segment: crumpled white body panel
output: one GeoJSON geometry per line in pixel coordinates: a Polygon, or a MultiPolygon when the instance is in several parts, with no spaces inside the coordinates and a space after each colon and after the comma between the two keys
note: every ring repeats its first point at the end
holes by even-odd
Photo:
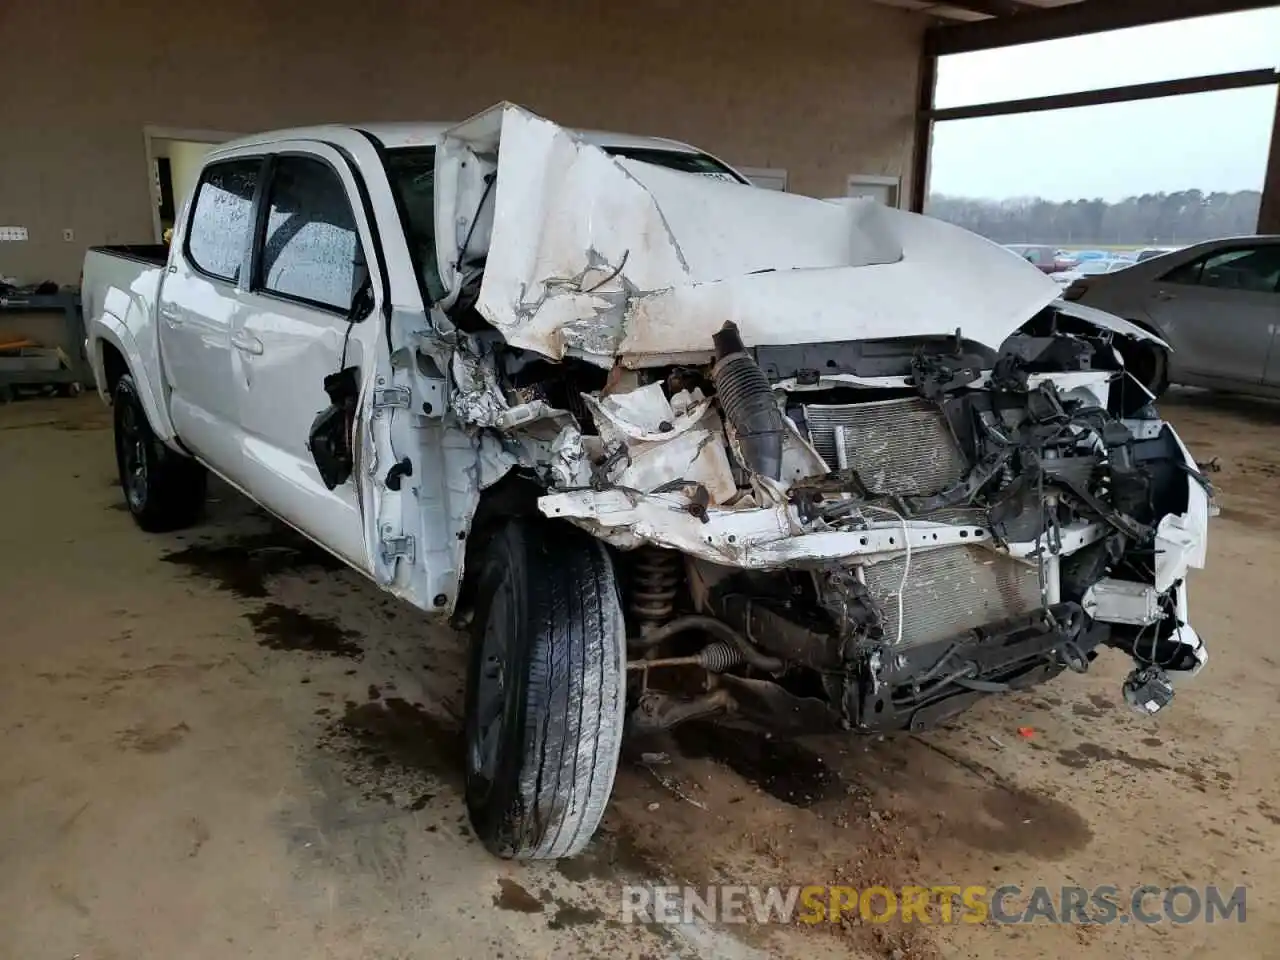
{"type": "Polygon", "coordinates": [[[884,207],[869,200],[828,201],[765,190],[614,158],[543,118],[506,103],[451,130],[441,150],[437,174],[439,262],[446,285],[458,283],[459,246],[488,254],[476,309],[512,344],[557,359],[571,352],[607,367],[620,360],[633,367],[675,356],[710,354],[712,334],[727,321],[737,322],[746,345],[823,343],[956,332],[993,348],[1059,295],[1058,286],[1029,264],[989,241],[944,222],[884,207]],[[493,169],[496,149],[496,178],[488,204],[480,171],[493,169]]]}
{"type": "MultiPolygon", "coordinates": [[[[755,570],[859,568],[902,559],[904,584],[913,556],[960,545],[984,547],[1040,569],[1043,603],[1058,603],[1060,561],[1111,532],[1104,522],[1069,523],[1047,542],[999,542],[986,523],[914,520],[868,505],[876,519],[830,526],[809,516],[785,496],[789,484],[833,470],[791,420],[787,418],[782,473],[777,480],[752,474],[749,489],[736,478],[730,460],[742,463],[735,432],[698,388],[677,390],[616,368],[705,362],[713,353],[713,334],[732,321],[747,346],[785,346],[959,334],[994,350],[1058,297],[1058,285],[1008,251],[958,227],[861,200],[829,201],[784,194],[614,157],[550,122],[504,103],[447,133],[436,157],[438,265],[450,299],[465,294],[508,344],[550,358],[579,357],[612,370],[607,387],[582,397],[595,431],[537,398],[509,407],[490,370],[454,365],[463,420],[503,432],[506,455],[548,472],[555,482],[537,504],[545,516],[575,524],[621,550],[653,544],[720,567],[755,570]]],[[[1187,511],[1160,520],[1152,592],[1175,597],[1180,628],[1187,631],[1185,577],[1203,563],[1209,498],[1190,476],[1187,511]]],[[[1112,373],[1082,370],[1032,376],[1106,407],[1112,373]]],[[[778,395],[842,386],[902,388],[902,378],[839,375],[772,384],[778,395]]],[[[1057,311],[1123,337],[1157,339],[1125,320],[1059,300],[1057,311]]],[[[1196,669],[1207,656],[1195,639],[1196,669]]],[[[981,390],[990,374],[984,373],[969,386],[981,390]]]]}

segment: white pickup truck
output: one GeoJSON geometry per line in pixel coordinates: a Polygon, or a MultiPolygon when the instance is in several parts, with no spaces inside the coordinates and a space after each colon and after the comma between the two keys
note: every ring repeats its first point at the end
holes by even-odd
{"type": "Polygon", "coordinates": [[[756,189],[718,160],[680,143],[569,131],[506,103],[459,125],[318,127],[255,135],[212,150],[168,248],[95,248],[86,256],[83,297],[99,391],[115,408],[116,446],[126,504],[144,531],[170,530],[198,519],[208,469],[406,602],[472,627],[466,722],[467,804],[478,835],[502,857],[564,857],[580,850],[595,830],[611,789],[624,728],[654,732],[695,717],[719,717],[792,731],[918,729],[955,714],[977,699],[1085,669],[1105,646],[1135,660],[1122,692],[1133,708],[1152,714],[1174,696],[1170,677],[1198,672],[1207,651],[1188,621],[1187,572],[1203,563],[1210,496],[1195,463],[1128,367],[1149,370],[1165,344],[1122,319],[1058,300],[1054,281],[997,246],[949,225],[864,201],[826,201],[756,189]]]}

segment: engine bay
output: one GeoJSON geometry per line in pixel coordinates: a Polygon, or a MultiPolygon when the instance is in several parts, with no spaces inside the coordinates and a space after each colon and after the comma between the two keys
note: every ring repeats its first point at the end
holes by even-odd
{"type": "Polygon", "coordinates": [[[996,350],[955,336],[747,349],[732,322],[715,334],[707,363],[607,369],[570,358],[555,362],[477,333],[475,354],[454,353],[455,409],[468,412],[491,469],[487,484],[524,484],[544,516],[578,524],[617,550],[627,608],[633,728],[662,729],[694,717],[731,713],[794,729],[913,730],[942,721],[984,695],[1035,685],[1065,670],[1085,671],[1104,646],[1121,650],[1135,661],[1123,695],[1132,708],[1152,714],[1173,698],[1172,674],[1197,672],[1207,655],[1187,620],[1185,572],[1203,558],[1203,544],[1187,536],[1208,506],[1209,485],[1143,389],[1126,374],[1119,336],[1049,307],[996,350]]]}
{"type": "Polygon", "coordinates": [[[1065,670],[1085,671],[1104,647],[1120,649],[1135,661],[1122,693],[1133,709],[1154,714],[1173,699],[1173,677],[1197,673],[1208,656],[1188,617],[1186,575],[1203,564],[1211,489],[1175,432],[1159,418],[1141,375],[1168,347],[1123,319],[1058,299],[1057,285],[1008,251],[953,226],[863,200],[831,201],[765,191],[612,156],[563,128],[507,103],[450,130],[435,155],[436,264],[445,293],[432,306],[430,331],[393,312],[388,322],[396,386],[423,415],[391,420],[392,448],[445,451],[431,503],[444,502],[450,523],[413,531],[440,562],[414,596],[448,609],[453,586],[491,522],[518,515],[578,527],[607,546],[626,610],[632,729],[663,729],[694,717],[731,714],[790,729],[908,730],[939,722],[982,696],[1037,684],[1065,670]]]}

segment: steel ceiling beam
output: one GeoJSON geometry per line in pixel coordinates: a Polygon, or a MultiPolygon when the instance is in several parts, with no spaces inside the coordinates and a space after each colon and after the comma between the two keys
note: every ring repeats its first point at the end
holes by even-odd
{"type": "Polygon", "coordinates": [[[927,199],[932,149],[933,120],[932,115],[935,102],[937,78],[937,58],[921,54],[917,84],[917,99],[914,126],[913,146],[908,191],[909,209],[918,213],[923,213],[927,199]]]}
{"type": "Polygon", "coordinates": [[[992,19],[954,25],[932,27],[925,33],[925,51],[935,57],[1148,25],[1210,15],[1280,6],[1280,0],[1082,0],[1062,6],[1024,11],[1012,16],[999,16],[992,19]]]}
{"type": "Polygon", "coordinates": [[[1020,15],[1025,11],[1038,9],[1033,5],[1016,0],[939,0],[938,4],[957,8],[992,17],[1003,17],[1020,15]]]}
{"type": "Polygon", "coordinates": [[[1280,80],[1280,73],[1270,68],[1129,85],[1070,93],[929,110],[925,113],[930,120],[937,122],[1029,113],[1090,106],[1277,84],[1280,80]]]}
{"type": "Polygon", "coordinates": [[[1280,90],[1278,95],[1267,166],[1264,177],[1257,230],[1262,234],[1273,234],[1280,235],[1280,90]]]}

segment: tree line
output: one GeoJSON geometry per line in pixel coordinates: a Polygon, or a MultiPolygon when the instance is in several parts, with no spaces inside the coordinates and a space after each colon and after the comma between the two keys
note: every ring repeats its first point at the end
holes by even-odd
{"type": "Polygon", "coordinates": [[[1183,245],[1208,239],[1256,233],[1261,193],[1253,190],[1204,193],[1195,189],[1169,193],[1155,193],[1128,197],[1114,204],[1098,198],[1056,202],[1037,197],[995,200],[931,194],[925,212],[1001,243],[1021,242],[1079,246],[1100,245],[1183,245]]]}

